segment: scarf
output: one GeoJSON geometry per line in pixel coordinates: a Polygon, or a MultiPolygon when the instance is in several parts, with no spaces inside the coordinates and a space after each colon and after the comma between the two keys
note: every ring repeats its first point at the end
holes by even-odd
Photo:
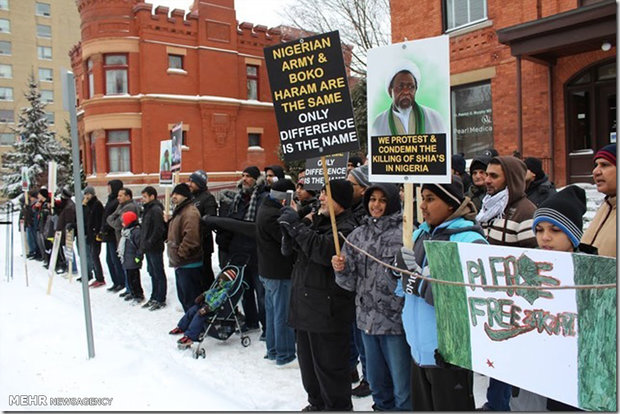
{"type": "Polygon", "coordinates": [[[476,217],[476,220],[480,223],[486,223],[495,218],[499,218],[503,217],[503,213],[508,203],[509,196],[508,187],[492,196],[488,194],[483,198],[481,210],[476,217]]]}
{"type": "MultiPolygon", "coordinates": [[[[253,222],[255,221],[258,205],[259,186],[255,186],[250,190],[253,190],[250,198],[246,212],[244,216],[243,220],[253,222]]],[[[244,195],[244,191],[243,189],[237,193],[233,202],[232,211],[236,213],[240,206],[242,199],[244,195]]]]}
{"type": "Polygon", "coordinates": [[[392,135],[399,135],[414,134],[414,130],[416,135],[424,134],[426,130],[425,125],[425,118],[421,108],[416,102],[413,106],[409,114],[408,130],[406,132],[400,119],[395,119],[394,111],[399,112],[397,108],[393,104],[388,116],[388,120],[390,131],[392,135]]]}
{"type": "Polygon", "coordinates": [[[117,253],[120,259],[121,264],[124,263],[124,259],[125,245],[127,240],[129,239],[131,231],[131,228],[123,228],[121,231],[121,237],[117,247],[117,253]]]}

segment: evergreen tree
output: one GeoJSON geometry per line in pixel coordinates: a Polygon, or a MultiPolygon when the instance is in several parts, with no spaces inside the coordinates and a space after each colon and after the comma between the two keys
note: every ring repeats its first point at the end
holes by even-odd
{"type": "MultiPolygon", "coordinates": [[[[66,135],[60,135],[59,138],[60,141],[63,146],[69,150],[62,154],[61,159],[57,161],[59,165],[68,166],[66,180],[63,176],[63,182],[66,182],[66,185],[69,185],[72,192],[74,183],[73,174],[73,168],[71,146],[72,148],[71,131],[71,126],[69,122],[65,120],[66,135]]],[[[81,188],[85,188],[87,184],[84,169],[84,165],[80,162],[80,174],[81,188]]],[[[60,183],[60,177],[59,180],[60,183]]]]}
{"type": "Polygon", "coordinates": [[[16,197],[21,191],[21,166],[27,166],[31,187],[36,188],[46,184],[47,180],[48,161],[54,161],[58,162],[57,179],[58,188],[68,184],[71,162],[70,151],[55,139],[55,132],[49,130],[48,121],[45,115],[45,108],[46,104],[41,101],[41,95],[33,73],[31,73],[28,80],[28,89],[24,94],[30,105],[21,109],[17,126],[13,130],[19,137],[13,145],[13,150],[2,155],[2,165],[4,172],[0,191],[8,197],[16,197]]]}
{"type": "Polygon", "coordinates": [[[368,128],[367,115],[367,86],[366,77],[361,77],[351,90],[351,97],[356,128],[358,139],[360,143],[360,149],[357,155],[361,155],[365,159],[368,153],[367,142],[368,144],[367,133],[368,128]]]}

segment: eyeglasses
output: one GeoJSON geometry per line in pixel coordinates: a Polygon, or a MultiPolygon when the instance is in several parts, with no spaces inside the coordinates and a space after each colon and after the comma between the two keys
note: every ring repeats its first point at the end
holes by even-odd
{"type": "Polygon", "coordinates": [[[416,84],[414,83],[402,83],[395,86],[394,89],[398,93],[403,91],[405,89],[412,91],[410,90],[416,90],[417,88],[416,84]]]}

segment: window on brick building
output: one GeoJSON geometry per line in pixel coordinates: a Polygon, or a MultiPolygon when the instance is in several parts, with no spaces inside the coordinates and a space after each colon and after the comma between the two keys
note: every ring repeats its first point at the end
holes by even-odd
{"type": "Polygon", "coordinates": [[[0,78],[8,79],[12,78],[12,65],[8,64],[0,64],[0,78]]]}
{"type": "Polygon", "coordinates": [[[39,68],[38,71],[39,77],[39,81],[46,82],[52,82],[53,80],[53,69],[47,68],[39,68]]]}
{"type": "Polygon", "coordinates": [[[0,32],[3,33],[10,33],[10,20],[6,19],[0,19],[0,32]]]}
{"type": "Polygon", "coordinates": [[[41,2],[36,2],[35,9],[35,14],[38,16],[43,16],[47,17],[51,16],[51,8],[50,4],[41,2]]]}
{"type": "Polygon", "coordinates": [[[261,134],[257,133],[249,133],[248,136],[248,146],[251,147],[260,147],[261,145],[261,134]]]}
{"type": "Polygon", "coordinates": [[[55,114],[52,112],[46,112],[45,115],[46,120],[47,118],[48,124],[49,125],[54,125],[55,123],[55,114]]]}
{"type": "Polygon", "coordinates": [[[91,132],[89,135],[90,148],[91,162],[91,174],[96,174],[97,172],[96,155],[96,145],[94,133],[91,132]]]}
{"type": "Polygon", "coordinates": [[[11,42],[9,41],[0,41],[0,55],[11,55],[12,51],[11,42]]]}
{"type": "Polygon", "coordinates": [[[246,65],[247,85],[247,99],[254,100],[258,100],[258,66],[252,65],[246,65]]]}
{"type": "Polygon", "coordinates": [[[14,121],[14,114],[13,110],[0,110],[0,123],[13,123],[14,121]]]}
{"type": "Polygon", "coordinates": [[[93,67],[94,65],[92,59],[88,59],[87,62],[87,80],[88,98],[92,98],[94,95],[94,82],[93,67]]]}
{"type": "Polygon", "coordinates": [[[11,133],[0,133],[0,145],[12,145],[15,141],[15,134],[11,133]]]}
{"type": "Polygon", "coordinates": [[[49,25],[37,24],[37,36],[40,37],[46,38],[50,38],[52,37],[52,33],[51,26],[49,25]]]}
{"type": "Polygon", "coordinates": [[[178,69],[182,70],[184,69],[183,64],[183,57],[184,56],[180,55],[169,54],[168,57],[168,68],[171,69],[178,69]]]}
{"type": "Polygon", "coordinates": [[[452,88],[451,93],[452,123],[452,134],[455,140],[453,148],[456,148],[456,152],[461,152],[465,154],[465,158],[472,158],[487,149],[492,148],[494,144],[493,137],[492,99],[490,81],[476,84],[470,84],[452,88]]]}
{"type": "Polygon", "coordinates": [[[129,130],[108,130],[106,133],[106,141],[108,160],[108,172],[112,173],[117,172],[131,172],[130,152],[131,146],[129,130]]]}
{"type": "Polygon", "coordinates": [[[53,59],[52,58],[52,49],[51,47],[43,46],[37,46],[37,49],[38,59],[49,60],[53,59]]]}
{"type": "Polygon", "coordinates": [[[54,100],[53,90],[42,90],[40,91],[41,95],[41,98],[42,102],[47,103],[52,103],[54,100]]]}
{"type": "Polygon", "coordinates": [[[482,21],[487,19],[487,4],[486,0],[444,0],[444,18],[445,30],[448,31],[482,21]]]}
{"type": "Polygon", "coordinates": [[[104,68],[106,83],[106,95],[124,94],[128,93],[128,72],[127,55],[115,55],[106,55],[104,61],[104,68]]]}
{"type": "Polygon", "coordinates": [[[0,87],[0,101],[13,101],[13,88],[11,87],[0,87]]]}

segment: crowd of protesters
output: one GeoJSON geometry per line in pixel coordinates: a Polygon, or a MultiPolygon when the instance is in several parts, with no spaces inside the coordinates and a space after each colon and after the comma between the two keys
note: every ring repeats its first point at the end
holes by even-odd
{"type": "MultiPolygon", "coordinates": [[[[235,189],[220,194],[219,204],[208,189],[207,172],[200,170],[172,189],[172,215],[167,215],[154,187],[148,186],[141,191],[142,207],[135,203],[132,191],[119,180],[110,180],[105,207],[97,198],[92,187],[84,188],[84,213],[89,281],[92,289],[106,285],[100,259],[101,243],[106,243],[106,264],[112,284],[107,290],[153,311],[166,307],[167,283],[163,257],[165,251],[175,276],[177,298],[186,314],[169,334],[184,334],[178,343],[187,347],[199,339],[205,316],[213,311],[236,275],[214,275],[211,255],[214,250],[213,234],[218,245],[220,269],[231,263],[245,266],[244,277],[247,287],[242,297],[243,331],[260,329],[266,348],[265,358],[282,367],[298,366],[309,403],[302,411],[351,411],[351,398],[372,395],[374,410],[436,411],[474,410],[472,371],[448,364],[437,350],[437,327],[431,283],[414,275],[431,276],[423,241],[442,240],[616,256],[616,144],[609,144],[595,153],[593,175],[597,190],[606,196],[589,228],[583,234],[583,215],[587,209],[584,190],[572,184],[557,193],[538,159],[501,155],[490,149],[474,157],[467,173],[463,156],[452,156],[453,174],[450,184],[422,184],[420,206],[423,219],[412,235],[413,249],[402,247],[402,202],[397,184],[372,183],[362,159],[351,156],[347,179],[330,181],[332,206],[330,210],[325,187],[319,191],[306,189],[302,177],[296,183],[287,177],[280,166],[268,166],[262,173],[255,165],[245,168],[235,189]],[[344,239],[374,256],[409,271],[401,274],[388,269],[352,248],[344,239]],[[140,274],[144,260],[153,288],[148,301],[141,285],[140,274]],[[342,252],[337,255],[330,214],[336,222],[342,252]],[[361,361],[361,380],[357,367],[361,361]]],[[[75,229],[75,206],[67,189],[56,199],[45,189],[30,194],[30,203],[21,210],[27,232],[31,258],[43,260],[48,267],[55,232],[75,229]]],[[[510,411],[510,400],[520,391],[511,385],[491,378],[482,410],[510,411]]],[[[549,398],[547,408],[554,410],[573,409],[549,398]]],[[[64,272],[68,265],[64,254],[58,255],[58,272],[64,272]]]]}

